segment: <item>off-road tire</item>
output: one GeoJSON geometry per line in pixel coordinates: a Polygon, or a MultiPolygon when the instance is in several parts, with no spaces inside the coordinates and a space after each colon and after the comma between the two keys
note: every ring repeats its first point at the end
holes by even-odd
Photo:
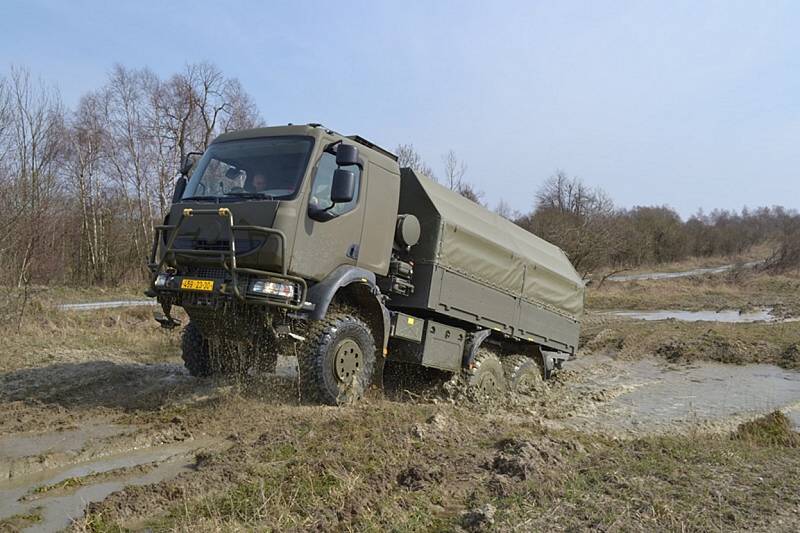
{"type": "Polygon", "coordinates": [[[533,357],[520,354],[510,356],[503,360],[508,386],[510,391],[518,393],[530,393],[544,382],[542,364],[533,357]]]}
{"type": "Polygon", "coordinates": [[[184,365],[192,376],[199,377],[206,377],[212,374],[212,367],[208,342],[201,333],[199,327],[190,321],[183,330],[181,346],[184,365]]]}
{"type": "Polygon", "coordinates": [[[325,319],[312,323],[307,331],[306,338],[298,355],[299,379],[301,395],[308,401],[337,405],[352,403],[362,398],[371,383],[376,361],[376,351],[375,342],[370,328],[360,317],[348,310],[337,309],[328,311],[325,319]]]}
{"type": "Polygon", "coordinates": [[[494,353],[484,348],[480,348],[475,356],[472,366],[466,370],[467,386],[468,388],[489,396],[497,396],[503,393],[507,390],[507,385],[502,364],[498,356],[494,353]]]}

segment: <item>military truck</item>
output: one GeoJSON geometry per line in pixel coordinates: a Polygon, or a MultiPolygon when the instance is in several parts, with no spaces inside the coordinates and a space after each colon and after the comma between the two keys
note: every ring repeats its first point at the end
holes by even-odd
{"type": "Polygon", "coordinates": [[[298,356],[300,390],[313,401],[336,404],[358,400],[372,384],[381,385],[384,363],[394,361],[463,374],[468,385],[489,393],[520,388],[545,377],[576,353],[585,285],[562,250],[411,169],[399,167],[396,156],[359,136],[344,136],[317,124],[260,128],[219,135],[203,154],[192,154],[183,165],[168,216],[156,230],[149,266],[153,276],[147,295],[157,298],[163,312],[156,318],[166,328],[180,323],[172,315],[173,306],[181,306],[190,317],[182,336],[183,360],[191,375],[205,376],[218,371],[273,371],[279,353],[298,356]]]}

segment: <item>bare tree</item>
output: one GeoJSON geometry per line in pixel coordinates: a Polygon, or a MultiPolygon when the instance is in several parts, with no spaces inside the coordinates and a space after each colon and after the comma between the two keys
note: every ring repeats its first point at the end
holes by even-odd
{"type": "Polygon", "coordinates": [[[424,161],[421,155],[417,152],[412,144],[401,144],[397,146],[396,151],[398,159],[398,165],[402,168],[410,168],[416,172],[424,175],[437,182],[437,180],[432,168],[424,161]]]}
{"type": "Polygon", "coordinates": [[[106,156],[104,142],[106,131],[106,109],[107,101],[102,93],[88,93],[81,98],[77,110],[73,116],[70,129],[67,137],[68,147],[66,151],[65,166],[67,173],[66,181],[71,186],[80,210],[80,231],[77,252],[77,269],[84,280],[91,283],[106,280],[108,264],[108,239],[106,233],[105,210],[103,192],[105,187],[102,172],[103,161],[106,156]]]}
{"type": "Polygon", "coordinates": [[[608,262],[610,256],[619,244],[618,234],[615,230],[614,205],[604,191],[590,188],[577,178],[570,178],[561,170],[544,182],[536,196],[536,204],[533,212],[519,221],[521,226],[564,249],[577,270],[584,274],[608,262]]]}
{"type": "Polygon", "coordinates": [[[445,185],[452,190],[459,192],[463,189],[463,180],[468,166],[462,161],[458,159],[454,151],[451,149],[443,156],[445,185]]]}
{"type": "Polygon", "coordinates": [[[10,193],[4,200],[8,202],[5,209],[8,215],[4,216],[0,244],[9,239],[8,247],[3,249],[1,261],[14,269],[17,286],[27,285],[30,281],[33,259],[40,245],[47,237],[45,226],[47,213],[53,207],[58,186],[57,173],[59,169],[57,162],[61,152],[64,127],[64,111],[58,92],[42,82],[34,82],[26,69],[12,68],[9,80],[5,116],[5,126],[0,127],[4,132],[3,167],[10,193]]]}
{"type": "Polygon", "coordinates": [[[515,221],[521,218],[522,214],[518,211],[512,208],[505,200],[501,199],[498,203],[494,210],[494,212],[506,219],[511,221],[515,221]]]}

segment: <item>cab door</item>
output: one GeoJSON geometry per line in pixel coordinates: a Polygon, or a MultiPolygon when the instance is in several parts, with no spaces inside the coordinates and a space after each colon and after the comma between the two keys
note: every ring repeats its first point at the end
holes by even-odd
{"type": "Polygon", "coordinates": [[[333,205],[331,201],[331,186],[334,172],[337,168],[335,155],[324,151],[316,161],[306,193],[305,202],[298,208],[300,213],[290,268],[292,272],[300,276],[318,281],[324,278],[337,267],[341,265],[353,265],[357,263],[360,246],[365,209],[364,202],[368,166],[364,160],[361,165],[342,167],[354,172],[356,179],[355,195],[351,202],[333,205]],[[308,214],[309,204],[323,209],[327,207],[334,217],[324,221],[313,220],[308,214]]]}

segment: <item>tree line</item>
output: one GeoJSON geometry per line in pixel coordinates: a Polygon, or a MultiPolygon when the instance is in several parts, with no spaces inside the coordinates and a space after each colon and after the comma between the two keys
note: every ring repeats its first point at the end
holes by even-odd
{"type": "MultiPolygon", "coordinates": [[[[26,286],[31,283],[110,284],[141,280],[153,235],[153,226],[163,220],[169,205],[177,171],[186,153],[204,150],[218,133],[265,125],[256,103],[237,79],[225,76],[213,63],[188,64],[182,71],[163,78],[148,70],[114,66],[103,85],[82,95],[74,109],[66,108],[56,88],[32,76],[27,69],[12,67],[0,81],[0,284],[26,286]]],[[[795,212],[775,207],[734,212],[721,210],[698,214],[685,221],[667,206],[617,208],[604,191],[558,171],[542,184],[528,213],[516,213],[503,201],[494,210],[524,228],[562,247],[580,272],[678,260],[690,256],[732,255],[764,241],[779,242],[774,261],[790,266],[800,261],[800,218],[795,212]]],[[[396,147],[401,166],[408,166],[435,179],[473,201],[483,203],[484,194],[466,179],[468,166],[451,150],[442,156],[442,173],[435,172],[409,143],[396,147]]]]}
{"type": "Polygon", "coordinates": [[[165,217],[179,166],[186,153],[204,150],[218,133],[257,126],[264,124],[254,101],[236,79],[227,77],[211,63],[196,63],[165,79],[146,69],[131,69],[118,65],[113,68],[103,86],[82,95],[75,109],[66,109],[56,88],[34,77],[25,68],[11,68],[9,75],[0,77],[0,265],[0,283],[18,285],[56,280],[80,284],[117,283],[131,278],[140,279],[153,235],[153,225],[165,217]]]}

